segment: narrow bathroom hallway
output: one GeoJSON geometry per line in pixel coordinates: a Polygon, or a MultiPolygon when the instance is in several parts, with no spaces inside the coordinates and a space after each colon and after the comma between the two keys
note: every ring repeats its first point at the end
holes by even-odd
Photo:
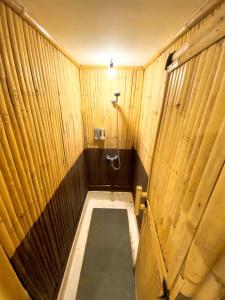
{"type": "Polygon", "coordinates": [[[225,300],[225,0],[0,0],[0,300],[225,300]]]}

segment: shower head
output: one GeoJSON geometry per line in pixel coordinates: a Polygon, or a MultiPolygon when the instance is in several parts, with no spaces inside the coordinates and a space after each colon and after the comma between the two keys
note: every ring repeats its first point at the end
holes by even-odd
{"type": "Polygon", "coordinates": [[[118,91],[114,93],[115,98],[116,97],[118,97],[122,94],[118,91]]]}
{"type": "Polygon", "coordinates": [[[118,101],[118,97],[122,94],[118,91],[114,93],[114,97],[115,95],[116,99],[114,99],[111,101],[114,106],[115,103],[116,105],[118,101]]]}

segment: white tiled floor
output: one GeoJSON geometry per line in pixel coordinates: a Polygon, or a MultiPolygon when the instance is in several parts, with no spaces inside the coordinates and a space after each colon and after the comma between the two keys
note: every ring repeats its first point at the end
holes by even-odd
{"type": "Polygon", "coordinates": [[[132,252],[133,262],[135,264],[139,239],[139,234],[136,219],[133,210],[133,205],[132,194],[127,192],[103,192],[105,191],[98,192],[90,191],[87,196],[82,214],[78,228],[72,247],[68,262],[58,297],[58,300],[75,300],[83,259],[91,218],[93,208],[127,209],[128,215],[130,236],[132,252]]]}

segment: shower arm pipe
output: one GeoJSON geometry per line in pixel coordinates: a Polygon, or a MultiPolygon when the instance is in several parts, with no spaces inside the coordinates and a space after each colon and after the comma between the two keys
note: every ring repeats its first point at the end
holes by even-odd
{"type": "Polygon", "coordinates": [[[118,163],[119,163],[118,167],[115,167],[114,162],[114,160],[111,161],[111,164],[114,170],[118,170],[116,171],[120,170],[121,166],[121,162],[119,150],[119,133],[118,118],[118,98],[120,95],[120,93],[116,93],[118,94],[115,93],[116,100],[115,102],[116,108],[116,117],[117,121],[116,119],[117,125],[117,153],[118,163]]]}
{"type": "Polygon", "coordinates": [[[195,13],[192,16],[171,38],[167,41],[165,43],[163,47],[145,64],[143,68],[145,69],[150,65],[157,59],[165,52],[167,51],[170,46],[171,46],[180,38],[192,28],[197,24],[205,17],[211,13],[214,9],[220,5],[225,2],[225,0],[208,0],[206,4],[195,13]]]}
{"type": "Polygon", "coordinates": [[[14,11],[25,21],[42,35],[56,48],[64,55],[74,64],[78,67],[80,67],[80,66],[73,56],[70,55],[63,47],[59,45],[47,31],[39,24],[26,12],[26,8],[18,1],[14,0],[0,0],[3,3],[9,7],[14,11]]]}

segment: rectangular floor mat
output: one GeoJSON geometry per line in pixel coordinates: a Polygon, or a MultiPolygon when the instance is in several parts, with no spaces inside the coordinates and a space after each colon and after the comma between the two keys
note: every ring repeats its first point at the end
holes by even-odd
{"type": "Polygon", "coordinates": [[[78,288],[76,300],[135,300],[135,283],[133,271],[131,247],[129,233],[127,209],[101,209],[97,208],[93,209],[91,222],[85,252],[78,288]]]}

